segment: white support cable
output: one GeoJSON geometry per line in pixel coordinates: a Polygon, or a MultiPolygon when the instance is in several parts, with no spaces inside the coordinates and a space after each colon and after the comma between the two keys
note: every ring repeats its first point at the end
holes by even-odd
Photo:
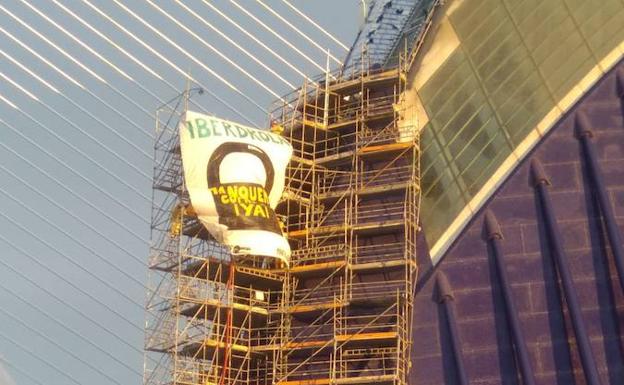
{"type": "MultiPolygon", "coordinates": [[[[44,170],[11,148],[0,142],[0,146],[17,157],[22,161],[45,176],[68,193],[98,212],[100,214],[125,230],[129,234],[144,244],[149,245],[149,241],[139,236],[122,222],[116,219],[108,213],[95,205],[87,199],[70,188],[69,188],[64,184],[44,170]]],[[[51,199],[42,193],[47,200],[51,199]]],[[[27,185],[27,181],[23,183],[27,185]]]]}
{"type": "Polygon", "coordinates": [[[119,359],[114,355],[112,353],[96,344],[91,340],[80,333],[71,328],[54,316],[33,303],[27,300],[18,293],[0,283],[0,288],[27,306],[39,313],[44,315],[48,319],[52,321],[66,331],[89,345],[98,351],[136,375],[142,376],[143,374],[119,359]]]}
{"type": "MultiPolygon", "coordinates": [[[[94,27],[66,6],[56,0],[52,0],[56,5],[72,17],[99,37],[105,41],[131,60],[151,75],[157,78],[157,79],[165,84],[174,91],[178,91],[179,90],[163,77],[150,67],[138,59],[133,55],[106,35],[96,28],[94,27]]],[[[95,97],[110,108],[114,110],[114,107],[109,106],[106,102],[99,99],[96,95],[92,94],[95,97]]],[[[163,104],[161,100],[157,96],[152,94],[148,89],[147,92],[148,92],[163,104]]],[[[126,116],[115,110],[121,116],[128,121],[130,120],[126,116]]],[[[192,99],[191,101],[192,104],[199,107],[192,99]]],[[[87,92],[91,93],[87,88],[87,92]]],[[[150,132],[150,137],[153,137],[150,132]]],[[[139,86],[141,86],[139,82],[139,86]]]]}
{"type": "Polygon", "coordinates": [[[38,15],[56,28],[62,32],[72,40],[110,67],[116,72],[130,81],[134,79],[127,73],[86,44],[58,23],[34,6],[25,0],[18,0],[23,4],[38,15]]]}
{"type": "Polygon", "coordinates": [[[153,133],[146,130],[135,122],[122,112],[98,96],[85,86],[59,68],[47,58],[40,54],[25,43],[0,26],[0,31],[20,46],[56,72],[81,90],[88,93],[92,97],[101,103],[121,117],[126,121],[137,128],[148,137],[153,139],[153,133]]]}
{"type": "MultiPolygon", "coordinates": [[[[25,0],[19,0],[37,14],[62,32],[67,36],[107,65],[112,68],[116,72],[126,79],[130,81],[138,87],[144,92],[152,97],[162,104],[163,100],[159,96],[155,94],[138,82],[131,76],[102,55],[87,44],[68,31],[59,24],[32,5],[25,0]]],[[[153,119],[155,118],[150,112],[146,110],[141,106],[137,104],[131,99],[126,99],[153,119]]],[[[150,137],[152,137],[152,133],[141,128],[138,128],[150,137]]],[[[67,11],[69,11],[59,3],[57,1],[56,5],[67,11]]],[[[111,84],[110,88],[119,93],[123,93],[115,88],[111,84]]]]}
{"type": "Polygon", "coordinates": [[[0,332],[0,338],[1,338],[25,352],[33,358],[51,368],[56,372],[69,380],[77,385],[85,385],[81,383],[74,377],[62,370],[56,365],[41,357],[38,354],[27,348],[2,332],[0,332]]]}
{"type": "MultiPolygon", "coordinates": [[[[42,266],[48,271],[71,286],[72,287],[113,313],[125,321],[141,332],[143,329],[135,324],[113,309],[76,285],[71,281],[58,274],[56,271],[40,261],[31,256],[22,249],[9,241],[5,237],[0,236],[3,241],[26,257],[30,259],[35,263],[42,266]]],[[[124,340],[119,338],[116,334],[112,332],[100,323],[85,315],[79,310],[68,305],[73,310],[77,312],[87,319],[118,339],[123,343],[134,349],[139,353],[143,353],[141,351],[135,348],[124,340]]],[[[47,292],[47,290],[14,269],[10,266],[0,261],[0,263],[37,287],[47,292]]],[[[20,156],[20,158],[24,160],[39,170],[43,171],[24,158],[20,156]]],[[[136,302],[132,302],[139,308],[143,309],[142,305],[136,302]]],[[[8,150],[19,156],[19,154],[17,154],[9,148],[0,143],[4,147],[8,150]]],[[[62,301],[61,299],[48,292],[51,296],[55,297],[58,301],[62,301]]],[[[56,250],[55,251],[60,255],[60,251],[56,250]]],[[[62,187],[65,187],[61,184],[62,187]]]]}
{"type": "MultiPolygon", "coordinates": [[[[0,264],[31,284],[57,301],[67,307],[86,320],[99,328],[132,350],[137,352],[143,355],[143,351],[130,344],[116,333],[97,320],[89,316],[75,306],[55,294],[13,267],[0,259],[0,264]]],[[[81,293],[117,315],[117,312],[109,308],[108,305],[102,303],[100,300],[86,292],[81,288],[72,283],[72,281],[63,277],[54,270],[50,268],[4,237],[0,235],[0,239],[7,245],[33,261],[81,293]]],[[[144,329],[137,325],[126,317],[122,315],[118,315],[123,320],[131,326],[139,331],[144,331],[144,329]]]]}
{"type": "MultiPolygon", "coordinates": [[[[59,24],[32,5],[25,0],[19,0],[32,10],[62,32],[67,36],[107,65],[112,68],[124,78],[130,81],[142,90],[142,91],[156,99],[161,105],[165,102],[158,96],[138,82],[131,76],[124,71],[87,44],[68,31],[59,24]]],[[[56,1],[56,5],[60,7],[68,12],[69,10],[56,1]]],[[[153,115],[145,110],[140,108],[153,119],[156,119],[153,115]]],[[[139,128],[145,133],[152,137],[152,133],[139,128]]],[[[136,105],[137,107],[141,106],[136,105]]]]}
{"type": "MultiPolygon", "coordinates": [[[[0,49],[0,54],[6,58],[22,70],[27,73],[49,89],[66,100],[81,111],[97,122],[103,127],[108,129],[120,139],[135,149],[145,157],[151,160],[153,159],[153,155],[148,153],[120,133],[115,129],[101,120],[72,99],[66,95],[57,88],[44,79],[13,57],[0,49]]],[[[141,129],[139,126],[135,124],[135,128],[141,129]]]]}
{"type": "Polygon", "coordinates": [[[175,0],[177,4],[197,19],[203,24],[209,28],[238,49],[270,73],[294,90],[294,89],[298,88],[291,83],[270,67],[260,60],[258,58],[243,47],[240,44],[233,40],[219,29],[214,26],[205,19],[200,15],[184,4],[179,0],[175,0]]]}
{"type": "Polygon", "coordinates": [[[73,56],[68,53],[48,38],[18,17],[1,5],[0,4],[0,9],[20,24],[63,55],[75,64],[112,90],[151,118],[154,118],[152,114],[111,84],[107,80],[85,65],[73,56]]]}
{"type": "Polygon", "coordinates": [[[51,1],[58,7],[78,21],[87,28],[121,52],[127,57],[131,59],[135,63],[153,76],[162,81],[165,79],[154,70],[150,67],[138,59],[133,55],[127,51],[122,47],[83,19],[70,9],[58,1],[56,0],[51,1]]]}
{"type": "Polygon", "coordinates": [[[281,41],[296,52],[321,71],[325,72],[325,69],[294,45],[287,40],[274,30],[250,12],[235,1],[234,0],[230,0],[231,3],[253,20],[279,39],[281,41]]]}
{"type": "Polygon", "coordinates": [[[0,5],[0,10],[1,10],[27,29],[49,45],[54,48],[63,55],[99,81],[103,83],[107,83],[106,80],[99,75],[81,62],[76,59],[68,53],[38,31],[25,22],[20,18],[4,7],[5,6],[0,5]]]}
{"type": "Polygon", "coordinates": [[[192,77],[186,72],[181,69],[163,55],[141,39],[136,36],[126,28],[100,9],[87,0],[80,0],[85,4],[117,28],[157,57],[163,61],[186,79],[187,79],[200,86],[208,93],[230,110],[250,124],[258,128],[260,127],[251,119],[241,112],[236,108],[213,92],[212,93],[211,89],[192,77]]]}
{"type": "MultiPolygon", "coordinates": [[[[92,97],[101,103],[121,117],[126,121],[139,129],[147,136],[153,139],[153,134],[144,129],[116,108],[98,96],[89,89],[70,76],[45,57],[33,49],[22,41],[0,26],[0,31],[20,46],[56,72],[81,90],[88,93],[92,97]]],[[[165,80],[162,80],[166,83],[174,90],[177,91],[175,87],[165,80]]]]}
{"type": "MultiPolygon", "coordinates": [[[[268,11],[277,18],[296,32],[315,47],[322,51],[322,52],[327,53],[327,47],[323,47],[299,29],[286,19],[273,9],[265,4],[262,0],[256,0],[262,7],[268,11]]],[[[341,65],[342,61],[329,53],[329,57],[336,62],[341,65]]]]}
{"type": "Polygon", "coordinates": [[[281,99],[280,95],[274,91],[254,76],[216,48],[186,26],[150,0],[146,0],[146,2],[159,12],[170,20],[180,28],[200,42],[209,49],[246,76],[276,98],[281,99]]]}
{"type": "MultiPolygon", "coordinates": [[[[128,251],[128,250],[117,242],[101,232],[92,225],[75,214],[71,211],[54,200],[37,188],[2,165],[0,165],[0,169],[11,176],[29,189],[34,192],[59,209],[76,220],[113,246],[137,262],[142,266],[147,266],[146,262],[128,251]]],[[[4,192],[1,188],[0,191],[4,192]]]]}
{"type": "Polygon", "coordinates": [[[83,90],[87,88],[86,87],[63,71],[56,66],[50,61],[38,53],[29,46],[9,32],[0,26],[0,32],[1,32],[23,48],[43,62],[73,84],[83,90]]]}
{"type": "MultiPolygon", "coordinates": [[[[268,46],[254,35],[248,31],[238,23],[217,8],[207,0],[201,0],[204,4],[210,8],[216,13],[238,29],[251,39],[256,43],[262,47],[276,58],[286,65],[295,72],[301,76],[308,81],[310,81],[309,77],[303,72],[296,67],[282,56],[268,46]]],[[[176,2],[181,2],[178,0],[176,0],[176,2]]]]}
{"type": "Polygon", "coordinates": [[[0,355],[0,363],[23,376],[27,378],[32,382],[38,385],[46,385],[34,377],[24,370],[13,364],[0,355]]]}
{"type": "Polygon", "coordinates": [[[21,326],[40,337],[66,354],[98,374],[112,382],[118,385],[122,385],[123,384],[100,369],[74,353],[42,332],[31,326],[22,319],[7,310],[0,307],[0,312],[13,320],[21,326]]]}
{"type": "MultiPolygon", "coordinates": [[[[53,159],[58,163],[83,180],[100,192],[108,198],[122,207],[146,224],[150,224],[150,222],[142,215],[137,212],[129,206],[112,195],[88,178],[70,166],[65,162],[44,148],[10,124],[0,119],[0,123],[4,124],[8,128],[42,152],[53,159]]],[[[6,102],[10,105],[11,102],[7,100],[0,94],[0,99],[6,102]]],[[[16,110],[19,107],[15,106],[16,110]]]]}
{"type": "MultiPolygon", "coordinates": [[[[90,161],[99,168],[130,189],[150,202],[151,199],[135,187],[129,184],[107,168],[103,166],[83,151],[79,149],[52,130],[35,119],[23,109],[13,103],[14,106],[16,106],[18,111],[43,128],[60,141],[74,150],[90,161]]],[[[45,103],[41,101],[33,94],[0,72],[0,76],[9,82],[21,91],[65,121],[73,127],[82,132],[86,132],[67,119],[61,114],[45,103]]],[[[131,163],[131,168],[139,170],[140,174],[150,181],[153,178],[140,170],[131,163]]],[[[118,155],[116,157],[123,162],[129,162],[118,155]]],[[[100,143],[97,139],[93,138],[95,142],[100,143]]],[[[102,144],[100,145],[104,148],[109,148],[102,144]]],[[[117,154],[113,150],[109,150],[114,154],[117,154]]],[[[86,134],[90,137],[92,135],[86,134]]]]}
{"type": "MultiPolygon", "coordinates": [[[[95,301],[109,311],[116,315],[138,331],[144,331],[144,329],[134,323],[92,295],[80,288],[48,266],[30,255],[23,249],[13,243],[0,234],[0,239],[12,248],[39,265],[43,265],[45,269],[89,298],[95,301]]],[[[80,311],[72,305],[66,302],[25,275],[6,263],[0,260],[0,264],[12,271],[29,282],[36,287],[45,292],[58,301],[65,304],[74,311],[82,316],[89,321],[114,337],[117,335],[102,324],[80,311]]],[[[87,272],[89,275],[127,299],[139,308],[145,310],[143,306],[123,293],[113,285],[107,282],[95,274],[79,265],[72,259],[67,257],[57,249],[41,239],[36,239],[40,242],[68,261],[77,266],[82,270],[87,272]]],[[[2,216],[18,226],[19,224],[0,212],[0,216],[2,216]]],[[[120,338],[120,341],[132,348],[137,349],[120,338]]],[[[31,236],[36,237],[32,232],[28,232],[31,236]]]]}
{"type": "Polygon", "coordinates": [[[246,100],[252,104],[265,114],[269,113],[261,106],[255,101],[236,87],[222,76],[191,54],[166,35],[146,21],[118,0],[111,0],[117,5],[151,31],[171,45],[202,68],[231,89],[240,95],[246,100]]]}
{"type": "MultiPolygon", "coordinates": [[[[77,291],[96,303],[122,320],[130,326],[138,331],[143,331],[143,328],[133,322],[122,314],[99,299],[75,284],[73,280],[65,277],[48,265],[42,262],[11,241],[0,235],[0,240],[39,266],[53,275],[60,280],[64,282],[77,291]]],[[[26,279],[27,281],[76,312],[108,333],[113,333],[110,329],[86,315],[78,309],[72,306],[61,298],[57,296],[41,285],[5,262],[0,259],[0,264],[22,278],[26,279]]],[[[145,308],[133,300],[132,304],[136,305],[143,310],[145,308]]]]}
{"type": "Polygon", "coordinates": [[[19,110],[19,107],[16,105],[11,101],[4,97],[5,96],[0,95],[0,100],[1,100],[14,109],[19,110]]]}
{"type": "Polygon", "coordinates": [[[297,8],[288,0],[282,0],[286,5],[302,17],[309,22],[332,40],[346,51],[348,51],[351,49],[346,45],[344,44],[335,37],[311,18],[297,8]]]}
{"type": "MultiPolygon", "coordinates": [[[[38,217],[43,221],[47,223],[90,252],[99,259],[120,273],[133,281],[141,287],[146,288],[144,284],[120,268],[109,261],[91,248],[79,241],[64,230],[43,216],[33,210],[27,205],[7,192],[0,188],[0,192],[19,204],[25,209],[38,217]]],[[[24,231],[37,239],[37,236],[10,218],[0,212],[0,215],[8,219],[18,226],[24,231]]],[[[79,264],[75,262],[72,262],[77,266],[89,274],[91,274],[79,264]]],[[[132,300],[124,294],[118,292],[123,296],[129,300],[132,300]]],[[[50,247],[50,246],[46,241],[46,245],[50,247]]],[[[39,240],[41,242],[45,241],[39,240]]]]}
{"type": "MultiPolygon", "coordinates": [[[[121,268],[110,261],[105,257],[83,242],[79,240],[44,216],[31,208],[21,200],[15,197],[0,187],[0,193],[16,203],[24,209],[34,215],[41,220],[58,231],[77,244],[117,272],[121,274],[137,285],[144,289],[148,288],[140,281],[121,268]]],[[[31,231],[15,220],[1,212],[0,215],[34,238],[43,243],[48,247],[52,248],[50,244],[43,240],[31,231]]],[[[87,274],[94,275],[81,266],[81,270],[89,273],[87,274]]],[[[131,298],[124,294],[123,295],[126,299],[133,301],[131,298]]],[[[121,291],[117,290],[118,294],[122,294],[121,291]]],[[[75,266],[80,266],[77,262],[75,266]]],[[[100,281],[103,283],[106,281],[100,281]]]]}

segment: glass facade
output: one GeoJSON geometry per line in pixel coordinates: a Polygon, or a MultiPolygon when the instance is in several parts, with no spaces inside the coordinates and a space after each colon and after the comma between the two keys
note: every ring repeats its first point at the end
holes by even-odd
{"type": "MultiPolygon", "coordinates": [[[[421,55],[442,43],[436,43],[439,28],[443,23],[453,36],[453,47],[422,80],[414,85],[420,104],[428,120],[422,130],[422,221],[432,258],[439,258],[462,225],[481,205],[496,184],[491,180],[497,171],[499,176],[502,165],[515,165],[526,154],[527,138],[545,133],[541,127],[550,125],[612,65],[621,58],[624,51],[624,0],[454,0],[439,9],[421,55]]],[[[417,58],[414,72],[424,71],[417,58]]]]}

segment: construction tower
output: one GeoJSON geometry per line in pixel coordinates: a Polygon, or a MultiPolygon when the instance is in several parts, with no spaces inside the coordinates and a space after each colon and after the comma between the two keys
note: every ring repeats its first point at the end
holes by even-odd
{"type": "Polygon", "coordinates": [[[224,247],[213,240],[197,219],[184,184],[177,124],[186,110],[188,92],[159,111],[156,129],[149,287],[147,297],[145,385],[168,384],[182,385],[269,384],[309,385],[324,384],[406,384],[410,367],[411,323],[416,265],[416,234],[418,230],[419,188],[419,136],[404,107],[406,72],[402,55],[396,68],[384,70],[368,65],[363,59],[359,64],[308,82],[276,105],[270,117],[273,131],[281,133],[294,147],[283,196],[276,210],[293,251],[290,266],[267,265],[252,256],[233,259],[224,247]]]}
{"type": "Polygon", "coordinates": [[[294,155],[288,173],[288,181],[284,199],[278,209],[293,249],[290,267],[285,276],[283,319],[275,372],[279,384],[406,384],[410,363],[410,339],[413,287],[416,272],[415,245],[418,226],[419,186],[419,147],[414,125],[406,119],[403,99],[406,77],[402,63],[396,68],[388,70],[373,69],[364,64],[329,75],[325,81],[309,82],[274,110],[272,122],[294,146],[294,155]]]}

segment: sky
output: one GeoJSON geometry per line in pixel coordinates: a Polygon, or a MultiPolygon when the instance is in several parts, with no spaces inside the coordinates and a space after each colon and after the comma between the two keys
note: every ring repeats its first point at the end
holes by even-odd
{"type": "MultiPolygon", "coordinates": [[[[198,111],[260,127],[267,127],[268,111],[277,95],[285,94],[302,84],[303,77],[286,63],[309,76],[319,74],[324,66],[326,48],[341,61],[347,52],[279,0],[264,0],[265,4],[307,34],[323,51],[295,32],[255,0],[234,1],[308,56],[308,60],[262,27],[229,0],[138,1],[131,0],[0,0],[0,365],[0,384],[90,384],[138,384],[142,382],[144,304],[149,240],[153,132],[157,107],[178,95],[186,86],[185,74],[190,74],[207,92],[193,98],[198,111]],[[276,57],[216,13],[210,3],[276,53],[276,57]],[[245,48],[257,61],[252,60],[207,25],[214,27],[245,48]],[[208,43],[250,75],[246,75],[209,48],[208,43]],[[234,108],[229,108],[210,95],[217,95],[234,108]],[[283,80],[270,73],[259,62],[277,72],[283,80]]],[[[361,19],[360,0],[291,0],[294,5],[349,47],[355,38],[361,19]]]]}

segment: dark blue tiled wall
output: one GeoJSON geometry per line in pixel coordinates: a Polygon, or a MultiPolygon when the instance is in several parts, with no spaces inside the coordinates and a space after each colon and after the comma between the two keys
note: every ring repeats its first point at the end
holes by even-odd
{"type": "MultiPolygon", "coordinates": [[[[574,134],[575,111],[580,108],[587,112],[595,134],[594,141],[615,213],[624,234],[624,102],[619,97],[615,69],[599,82],[571,112],[567,114],[510,177],[485,207],[495,214],[502,228],[504,259],[538,384],[543,385],[586,384],[565,302],[560,294],[557,272],[553,264],[536,195],[529,181],[529,160],[536,157],[542,162],[552,184],[550,191],[575,285],[579,295],[584,318],[603,384],[624,385],[624,299],[597,206],[583,161],[580,143],[574,134]]],[[[522,384],[518,376],[500,289],[490,253],[484,239],[483,213],[470,223],[434,271],[427,263],[426,253],[421,253],[421,269],[415,305],[411,380],[412,385],[457,384],[444,312],[436,301],[435,274],[440,270],[446,274],[454,290],[456,312],[463,353],[470,383],[475,385],[504,384],[522,384]]]]}

